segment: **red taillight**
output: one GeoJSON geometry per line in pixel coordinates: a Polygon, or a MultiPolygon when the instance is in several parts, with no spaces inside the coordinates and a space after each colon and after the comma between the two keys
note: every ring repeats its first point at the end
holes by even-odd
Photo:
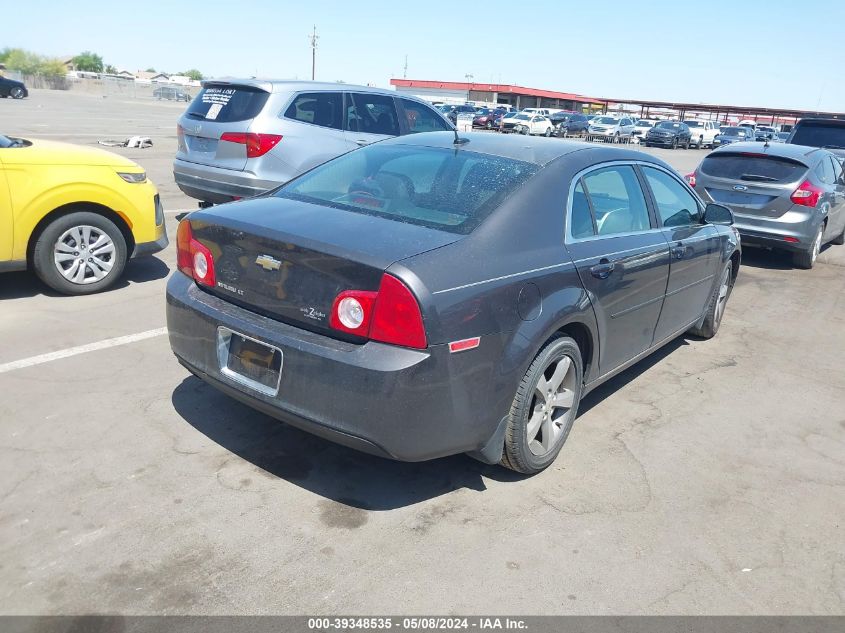
{"type": "Polygon", "coordinates": [[[253,133],[227,132],[221,135],[220,140],[235,143],[246,145],[247,153],[247,158],[252,158],[259,157],[267,153],[281,141],[283,137],[280,135],[253,133]]]}
{"type": "Polygon", "coordinates": [[[332,328],[376,341],[423,350],[427,345],[427,341],[422,317],[418,302],[409,289],[398,279],[386,273],[382,276],[378,292],[350,290],[342,292],[335,298],[329,320],[332,328]]]}
{"type": "Polygon", "coordinates": [[[177,267],[184,274],[194,279],[197,283],[211,287],[215,286],[216,280],[212,253],[208,248],[193,238],[192,230],[188,219],[183,219],[178,225],[176,242],[177,246],[177,267]]]}
{"type": "Polygon", "coordinates": [[[799,243],[800,241],[799,239],[791,236],[787,236],[783,238],[784,241],[792,243],[799,243]]]}
{"type": "Polygon", "coordinates": [[[821,196],[824,192],[821,188],[814,186],[809,180],[805,180],[793,193],[791,196],[791,200],[794,204],[809,207],[816,207],[821,196]]]}
{"type": "Polygon", "coordinates": [[[184,128],[179,124],[177,124],[177,145],[180,149],[184,147],[184,128]]]}
{"type": "Polygon", "coordinates": [[[687,174],[685,178],[690,186],[694,188],[695,188],[696,184],[696,176],[694,172],[693,173],[687,174]]]}

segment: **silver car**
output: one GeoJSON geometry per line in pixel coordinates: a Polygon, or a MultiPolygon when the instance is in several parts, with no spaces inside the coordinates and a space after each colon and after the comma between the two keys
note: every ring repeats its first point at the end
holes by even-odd
{"type": "Polygon", "coordinates": [[[708,155],[687,179],[702,199],[729,207],[734,213],[735,225],[744,243],[792,251],[795,265],[802,268],[812,268],[822,246],[828,242],[845,244],[845,182],[841,165],[834,155],[827,150],[797,145],[741,142],[717,149],[708,155]]]}
{"type": "Polygon", "coordinates": [[[634,121],[627,117],[621,118],[622,119],[609,116],[601,116],[590,121],[588,132],[589,136],[618,142],[624,139],[629,139],[632,135],[635,125],[634,121]]]}
{"type": "Polygon", "coordinates": [[[386,90],[342,84],[299,81],[212,80],[203,82],[202,89],[179,120],[177,130],[178,146],[174,164],[174,180],[184,193],[201,201],[201,206],[226,202],[263,193],[332,158],[370,143],[395,136],[420,132],[453,130],[441,113],[424,101],[386,90]]]}

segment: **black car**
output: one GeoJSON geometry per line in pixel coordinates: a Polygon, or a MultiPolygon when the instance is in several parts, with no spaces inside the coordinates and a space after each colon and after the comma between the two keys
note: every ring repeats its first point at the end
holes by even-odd
{"type": "Polygon", "coordinates": [[[456,125],[458,115],[463,114],[469,114],[476,115],[476,108],[472,106],[468,105],[460,105],[455,107],[450,111],[446,115],[450,122],[456,125]]]}
{"type": "Polygon", "coordinates": [[[582,134],[586,134],[589,127],[589,120],[587,116],[579,113],[574,113],[567,116],[567,118],[558,125],[556,129],[558,136],[570,136],[582,134]]]}
{"type": "Polygon", "coordinates": [[[656,146],[662,146],[674,149],[681,147],[685,149],[689,149],[691,138],[691,132],[689,127],[684,123],[680,121],[667,121],[659,122],[646,133],[644,142],[647,147],[656,146]]]}
{"type": "Polygon", "coordinates": [[[462,452],[528,474],[549,466],[565,443],[583,395],[686,331],[708,339],[717,333],[740,263],[739,243],[727,207],[704,204],[669,165],[652,156],[631,150],[525,137],[518,142],[493,134],[425,133],[381,141],[334,159],[261,196],[190,213],[177,231],[177,268],[167,286],[167,321],[171,347],[178,360],[199,378],[244,403],[312,433],[364,451],[400,460],[419,461],[462,452]]]}
{"type": "Polygon", "coordinates": [[[719,133],[714,139],[714,147],[722,146],[737,142],[750,141],[754,140],[755,134],[753,129],[745,126],[728,126],[730,127],[721,128],[719,133]]]}
{"type": "Polygon", "coordinates": [[[5,98],[10,97],[16,99],[20,99],[28,97],[28,91],[24,83],[4,77],[0,77],[0,97],[5,98]]]}
{"type": "Polygon", "coordinates": [[[179,88],[171,86],[163,86],[153,90],[153,98],[160,100],[168,100],[189,102],[192,98],[191,95],[179,88]]]}
{"type": "Polygon", "coordinates": [[[825,148],[838,156],[840,160],[845,159],[845,120],[829,118],[806,118],[798,121],[790,133],[787,143],[815,147],[825,148]]]}

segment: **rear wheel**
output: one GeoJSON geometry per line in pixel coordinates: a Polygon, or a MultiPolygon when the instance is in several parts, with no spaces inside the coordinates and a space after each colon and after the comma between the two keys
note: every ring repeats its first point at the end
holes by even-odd
{"type": "Polygon", "coordinates": [[[671,145],[671,149],[675,151],[678,147],[678,140],[677,138],[673,138],[671,145]]]}
{"type": "Polygon", "coordinates": [[[36,274],[47,285],[60,293],[78,295],[99,292],[114,284],[123,272],[127,258],[127,245],[122,233],[112,221],[98,214],[89,212],[75,212],[60,217],[48,225],[38,238],[33,251],[33,264],[36,274]]]}
{"type": "Polygon", "coordinates": [[[19,87],[16,86],[11,89],[10,94],[14,99],[20,99],[24,98],[25,94],[23,89],[19,87]]]}
{"type": "Polygon", "coordinates": [[[549,126],[549,128],[547,128],[544,135],[547,137],[550,137],[552,132],[552,130],[549,126]]]}
{"type": "Polygon", "coordinates": [[[544,469],[554,461],[566,440],[576,416],[582,390],[583,370],[580,350],[573,338],[558,336],[550,341],[537,355],[521,381],[511,407],[506,430],[503,455],[501,465],[524,474],[534,474],[544,469]]]}
{"type": "Polygon", "coordinates": [[[806,251],[797,252],[793,254],[793,261],[796,267],[804,269],[813,269],[821,249],[822,243],[822,238],[825,226],[822,222],[819,227],[810,249],[806,251]]]}
{"type": "Polygon", "coordinates": [[[707,339],[714,337],[719,329],[726,305],[732,290],[732,262],[729,261],[723,270],[719,284],[711,296],[706,315],[701,327],[697,328],[692,328],[689,332],[694,335],[707,339]]]}

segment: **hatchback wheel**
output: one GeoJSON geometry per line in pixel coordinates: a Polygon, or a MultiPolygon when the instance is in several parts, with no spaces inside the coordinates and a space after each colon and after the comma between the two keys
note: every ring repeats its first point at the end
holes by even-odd
{"type": "Polygon", "coordinates": [[[544,135],[547,137],[550,137],[551,135],[552,130],[551,128],[547,128],[544,135]]]}
{"type": "Polygon", "coordinates": [[[88,212],[76,212],[59,217],[47,226],[38,238],[33,253],[33,264],[37,275],[48,286],[61,293],[78,295],[99,292],[111,286],[121,275],[127,259],[127,245],[121,232],[113,222],[99,214],[88,212]]]}
{"type": "Polygon", "coordinates": [[[23,89],[19,87],[13,87],[11,91],[10,90],[10,95],[15,99],[20,99],[24,98],[25,94],[23,89]]]}
{"type": "Polygon", "coordinates": [[[701,327],[690,329],[690,333],[696,336],[708,339],[714,337],[718,331],[723,317],[726,305],[731,293],[733,284],[732,267],[732,263],[730,260],[723,269],[719,284],[714,291],[708,304],[706,315],[701,327]]]}
{"type": "Polygon", "coordinates": [[[810,249],[806,251],[794,252],[793,259],[795,266],[804,269],[811,269],[814,267],[822,246],[822,239],[825,227],[825,223],[821,223],[819,227],[810,249]]]}
{"type": "Polygon", "coordinates": [[[573,338],[558,336],[550,341],[537,355],[520,383],[509,413],[501,465],[524,474],[534,474],[544,469],[554,461],[566,440],[576,416],[582,390],[583,368],[580,350],[573,338]]]}

